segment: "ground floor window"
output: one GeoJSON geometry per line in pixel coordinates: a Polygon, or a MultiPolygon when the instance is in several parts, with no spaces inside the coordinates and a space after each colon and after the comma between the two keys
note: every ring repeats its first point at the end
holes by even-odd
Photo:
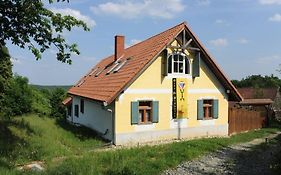
{"type": "Polygon", "coordinates": [[[141,100],[143,101],[137,101],[131,102],[131,124],[145,124],[156,123],[158,122],[159,106],[159,102],[157,101],[145,101],[141,100]]]}
{"type": "Polygon", "coordinates": [[[219,114],[218,107],[218,100],[216,99],[199,99],[201,100],[197,100],[197,116],[198,120],[211,119],[217,119],[218,117],[218,112],[219,114]]]}
{"type": "Polygon", "coordinates": [[[139,123],[151,123],[152,121],[152,101],[140,101],[139,104],[139,123]]]}
{"type": "Polygon", "coordinates": [[[78,117],[79,117],[79,106],[77,105],[75,105],[74,109],[75,107],[74,111],[75,109],[74,113],[75,111],[75,116],[78,117]]]}
{"type": "Polygon", "coordinates": [[[204,113],[203,115],[205,119],[212,119],[213,117],[213,100],[203,100],[203,113],[204,113]]]}
{"type": "Polygon", "coordinates": [[[71,116],[72,114],[72,105],[68,105],[67,108],[67,112],[68,116],[71,116]]]}

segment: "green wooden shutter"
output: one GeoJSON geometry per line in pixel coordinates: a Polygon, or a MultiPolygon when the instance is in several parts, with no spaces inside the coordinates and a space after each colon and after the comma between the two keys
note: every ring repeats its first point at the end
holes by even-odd
{"type": "Polygon", "coordinates": [[[168,59],[167,61],[168,57],[168,52],[166,48],[163,52],[162,62],[163,70],[162,68],[163,74],[163,76],[167,76],[168,74],[168,59]]]}
{"type": "Polygon", "coordinates": [[[203,107],[203,100],[197,100],[197,119],[199,120],[203,120],[204,116],[203,107]]]}
{"type": "Polygon", "coordinates": [[[152,116],[153,114],[152,118],[152,122],[154,123],[158,123],[159,117],[159,102],[157,101],[153,101],[152,108],[153,112],[152,110],[152,116]]]}
{"type": "Polygon", "coordinates": [[[138,110],[139,106],[139,102],[138,101],[136,102],[131,102],[131,124],[138,124],[139,120],[139,108],[138,110]]]}
{"type": "Polygon", "coordinates": [[[217,100],[213,100],[213,118],[216,119],[218,118],[218,100],[216,99],[217,100]]]}
{"type": "Polygon", "coordinates": [[[201,58],[200,53],[199,51],[196,55],[196,56],[193,61],[192,66],[192,77],[199,77],[200,75],[200,64],[201,58]]]}

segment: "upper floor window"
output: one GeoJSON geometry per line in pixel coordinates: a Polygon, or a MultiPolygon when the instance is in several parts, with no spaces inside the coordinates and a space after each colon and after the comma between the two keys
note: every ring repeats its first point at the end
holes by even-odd
{"type": "Polygon", "coordinates": [[[181,53],[173,53],[175,54],[171,54],[168,58],[168,73],[171,74],[190,74],[190,62],[188,58],[187,58],[185,54],[181,53]]]}

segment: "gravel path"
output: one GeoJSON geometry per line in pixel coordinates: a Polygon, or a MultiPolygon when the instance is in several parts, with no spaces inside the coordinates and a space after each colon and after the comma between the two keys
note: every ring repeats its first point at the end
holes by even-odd
{"type": "MultiPolygon", "coordinates": [[[[256,139],[250,142],[235,145],[222,149],[218,151],[201,157],[197,159],[191,161],[185,162],[179,165],[174,169],[166,170],[162,175],[187,175],[194,174],[192,175],[211,174],[243,174],[247,175],[266,174],[273,174],[270,170],[270,162],[272,161],[274,153],[281,151],[281,145],[275,144],[269,144],[266,146],[257,148],[256,146],[262,144],[267,140],[264,138],[259,138],[261,139],[256,139]]],[[[268,140],[277,137],[281,137],[281,132],[267,136],[268,140]]]]}

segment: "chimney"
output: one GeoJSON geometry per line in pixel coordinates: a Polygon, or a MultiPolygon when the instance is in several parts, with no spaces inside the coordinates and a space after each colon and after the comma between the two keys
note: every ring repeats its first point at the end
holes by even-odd
{"type": "Polygon", "coordinates": [[[120,35],[116,35],[115,38],[115,61],[121,57],[123,55],[124,51],[125,43],[124,44],[125,38],[125,37],[120,35]]]}

